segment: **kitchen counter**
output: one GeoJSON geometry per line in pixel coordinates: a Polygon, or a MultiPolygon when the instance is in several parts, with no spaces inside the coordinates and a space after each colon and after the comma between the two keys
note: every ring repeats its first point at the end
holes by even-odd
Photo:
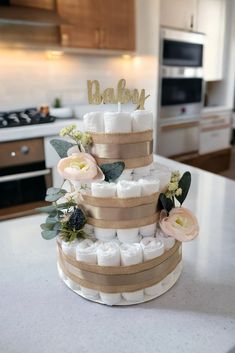
{"type": "Polygon", "coordinates": [[[225,113],[232,112],[233,108],[228,106],[207,106],[202,108],[202,115],[212,114],[221,113],[225,113]]]}
{"type": "Polygon", "coordinates": [[[7,128],[0,128],[0,142],[15,141],[15,140],[28,139],[39,137],[43,137],[55,135],[59,135],[58,134],[62,128],[71,124],[76,124],[79,129],[81,129],[83,123],[82,120],[76,119],[57,119],[54,123],[39,124],[7,128]]]}
{"type": "Polygon", "coordinates": [[[6,353],[72,353],[76,352],[83,353],[146,353],[168,352],[191,353],[233,353],[235,344],[235,257],[235,182],[219,176],[163,158],[157,157],[158,161],[180,171],[191,170],[193,183],[185,205],[193,210],[199,219],[200,227],[200,235],[195,241],[183,244],[183,273],[174,287],[164,295],[154,300],[140,305],[125,307],[109,307],[87,301],[68,289],[58,277],[56,266],[56,258],[55,241],[46,241],[41,238],[39,224],[45,219],[43,214],[0,223],[1,244],[0,251],[0,291],[1,295],[0,306],[0,329],[1,334],[0,351],[6,353]]]}

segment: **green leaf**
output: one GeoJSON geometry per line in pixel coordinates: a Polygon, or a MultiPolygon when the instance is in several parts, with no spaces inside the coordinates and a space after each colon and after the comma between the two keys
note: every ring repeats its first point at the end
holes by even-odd
{"type": "Polygon", "coordinates": [[[34,209],[38,212],[45,213],[50,213],[54,211],[56,211],[56,207],[54,205],[51,205],[47,206],[41,207],[34,209]]]}
{"type": "Polygon", "coordinates": [[[182,205],[187,196],[191,183],[191,175],[189,171],[185,172],[179,181],[178,185],[180,186],[178,187],[182,189],[182,194],[179,196],[175,196],[176,198],[179,202],[182,205]]]}
{"type": "Polygon", "coordinates": [[[105,180],[109,182],[112,182],[116,180],[122,173],[125,168],[125,163],[121,161],[116,162],[102,165],[100,167],[105,176],[105,180]]]}
{"type": "Polygon", "coordinates": [[[61,193],[65,194],[68,192],[64,189],[59,188],[51,187],[49,189],[48,187],[46,194],[48,195],[61,193]]]}
{"type": "Polygon", "coordinates": [[[173,201],[169,198],[167,198],[165,194],[161,193],[159,197],[159,199],[163,207],[163,209],[164,209],[169,213],[174,206],[174,205],[173,201]]]}
{"type": "Polygon", "coordinates": [[[57,233],[57,231],[53,230],[43,230],[41,233],[43,238],[47,240],[54,239],[52,238],[56,237],[57,233]]]}
{"type": "Polygon", "coordinates": [[[46,224],[56,224],[58,221],[58,217],[57,216],[53,217],[49,216],[46,218],[46,224]]]}
{"type": "Polygon", "coordinates": [[[67,157],[67,153],[68,149],[76,145],[70,142],[59,139],[52,139],[50,142],[50,143],[53,147],[60,157],[60,158],[64,158],[67,157]]]}
{"type": "Polygon", "coordinates": [[[52,223],[44,223],[40,225],[41,229],[44,230],[53,230],[54,226],[54,224],[52,223]]]}
{"type": "Polygon", "coordinates": [[[60,198],[64,196],[64,193],[63,192],[61,193],[46,195],[45,200],[45,201],[52,202],[59,200],[60,198]]]}

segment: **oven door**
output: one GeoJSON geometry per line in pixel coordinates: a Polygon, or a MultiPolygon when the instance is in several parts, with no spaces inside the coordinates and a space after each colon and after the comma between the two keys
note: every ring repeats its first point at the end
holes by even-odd
{"type": "Polygon", "coordinates": [[[161,99],[160,118],[165,118],[191,116],[196,116],[200,114],[201,109],[202,105],[203,83],[203,79],[198,77],[184,78],[180,78],[162,77],[161,94],[161,99]]]}

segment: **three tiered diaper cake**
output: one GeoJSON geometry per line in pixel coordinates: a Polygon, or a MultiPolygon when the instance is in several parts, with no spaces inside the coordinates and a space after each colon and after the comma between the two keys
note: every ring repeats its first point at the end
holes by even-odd
{"type": "Polygon", "coordinates": [[[48,188],[46,200],[52,202],[51,206],[42,207],[39,211],[49,213],[46,222],[41,226],[44,239],[57,238],[58,267],[59,275],[68,287],[81,296],[92,301],[109,305],[127,305],[145,302],[161,295],[174,285],[180,275],[182,268],[182,242],[192,240],[198,233],[198,224],[194,215],[182,205],[187,195],[191,181],[191,173],[185,172],[182,176],[176,171],[172,171],[168,168],[153,161],[153,116],[149,111],[137,110],[132,113],[122,112],[90,112],[84,116],[85,132],[77,131],[74,125],[62,129],[61,134],[65,139],[55,139],[50,142],[61,158],[58,164],[58,171],[65,181],[61,188],[48,188]]]}

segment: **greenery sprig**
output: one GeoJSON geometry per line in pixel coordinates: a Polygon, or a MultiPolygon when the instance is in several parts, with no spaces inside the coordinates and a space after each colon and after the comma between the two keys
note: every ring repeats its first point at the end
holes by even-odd
{"type": "Polygon", "coordinates": [[[191,175],[189,171],[186,171],[180,178],[180,173],[177,171],[174,172],[172,172],[171,179],[167,186],[167,189],[165,193],[161,193],[159,197],[160,204],[160,208],[161,208],[165,209],[168,214],[171,210],[171,209],[175,207],[175,199],[179,202],[181,207],[186,198],[191,184],[191,175]]]}
{"type": "Polygon", "coordinates": [[[92,143],[92,138],[90,134],[85,132],[82,132],[78,130],[76,130],[76,126],[77,125],[73,124],[69,126],[64,128],[60,131],[60,136],[63,137],[68,137],[72,139],[78,147],[81,152],[84,152],[92,143]]]}

